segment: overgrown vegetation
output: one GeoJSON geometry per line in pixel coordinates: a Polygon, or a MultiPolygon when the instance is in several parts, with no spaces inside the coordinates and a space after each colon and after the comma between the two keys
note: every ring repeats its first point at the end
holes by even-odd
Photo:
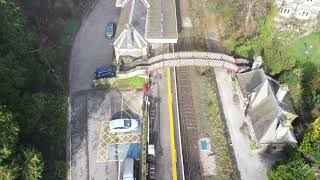
{"type": "MultiPolygon", "coordinates": [[[[232,0],[207,0],[207,8],[212,12],[222,15],[226,23],[228,32],[224,44],[236,56],[246,58],[251,60],[260,55],[264,61],[264,68],[267,73],[282,83],[288,84],[293,105],[300,118],[294,123],[301,125],[305,123],[310,123],[314,119],[320,117],[320,54],[319,48],[320,40],[320,33],[313,33],[307,36],[297,39],[299,34],[295,32],[282,32],[272,28],[274,18],[279,10],[275,7],[272,7],[268,1],[254,0],[236,1],[232,0]],[[261,12],[256,11],[261,8],[261,12]]],[[[297,135],[302,141],[297,148],[291,148],[287,159],[275,165],[273,169],[268,172],[268,179],[315,179],[315,172],[319,167],[320,140],[318,136],[319,126],[318,119],[308,129],[303,138],[303,133],[300,128],[297,135]]]]}
{"type": "Polygon", "coordinates": [[[230,48],[233,49],[233,53],[237,56],[243,57],[251,60],[257,56],[262,56],[264,63],[264,68],[268,74],[279,80],[281,83],[285,83],[289,85],[290,92],[295,110],[298,112],[301,121],[308,122],[319,116],[319,97],[320,90],[319,86],[315,86],[314,83],[318,81],[320,69],[319,63],[319,51],[312,49],[318,47],[319,39],[312,39],[315,38],[319,38],[320,33],[314,33],[299,40],[293,41],[289,40],[296,34],[293,32],[281,32],[278,30],[272,28],[273,20],[278,11],[276,7],[272,7],[268,15],[264,21],[260,20],[256,22],[259,32],[256,36],[245,36],[242,38],[236,40],[231,38],[226,41],[230,48]],[[301,51],[301,44],[309,44],[301,51]],[[308,51],[305,50],[309,47],[308,51]]]}
{"type": "MultiPolygon", "coordinates": [[[[272,7],[268,15],[265,19],[256,19],[257,33],[241,37],[236,39],[232,36],[225,42],[232,49],[235,56],[242,57],[252,60],[257,56],[261,56],[264,62],[264,68],[267,74],[268,74],[282,83],[289,85],[291,99],[294,107],[299,116],[297,123],[301,124],[305,123],[309,123],[320,116],[320,67],[319,65],[320,59],[318,50],[320,39],[319,40],[320,33],[315,33],[294,41],[295,32],[282,32],[272,28],[273,20],[278,11],[276,7],[272,7]]],[[[277,164],[268,174],[268,179],[315,179],[315,172],[319,167],[319,148],[320,140],[318,136],[319,126],[319,120],[312,124],[308,129],[304,137],[301,131],[297,134],[299,139],[303,139],[299,146],[291,150],[287,159],[277,164]]]]}
{"type": "Polygon", "coordinates": [[[211,142],[213,145],[213,151],[216,158],[216,176],[212,179],[237,179],[235,163],[232,159],[231,154],[229,147],[229,141],[226,134],[225,125],[220,113],[217,99],[217,95],[213,86],[212,82],[213,82],[211,70],[207,70],[202,73],[204,75],[200,78],[204,82],[205,88],[205,93],[206,93],[204,101],[205,101],[207,108],[205,118],[201,122],[201,128],[206,134],[206,135],[210,137],[211,142]]]}
{"type": "Polygon", "coordinates": [[[19,2],[8,0],[1,0],[0,5],[0,93],[0,125],[1,129],[0,138],[0,179],[8,180],[15,179],[22,179],[35,180],[39,179],[54,180],[66,179],[65,152],[66,146],[67,104],[65,74],[65,62],[72,40],[73,35],[76,30],[79,23],[72,18],[76,13],[77,6],[71,1],[56,1],[52,4],[45,0],[35,0],[19,2]]]}

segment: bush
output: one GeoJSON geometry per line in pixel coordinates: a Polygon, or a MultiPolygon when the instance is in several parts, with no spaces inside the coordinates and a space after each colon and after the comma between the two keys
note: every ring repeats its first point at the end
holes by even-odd
{"type": "Polygon", "coordinates": [[[298,158],[300,159],[291,159],[282,163],[278,165],[273,169],[269,171],[268,170],[267,176],[269,180],[314,180],[315,178],[315,173],[313,169],[307,164],[305,164],[302,158],[298,158]]]}
{"type": "Polygon", "coordinates": [[[315,120],[315,121],[308,129],[304,137],[302,142],[299,147],[299,151],[303,153],[303,155],[309,158],[318,164],[320,164],[320,118],[319,118],[315,120]]]}

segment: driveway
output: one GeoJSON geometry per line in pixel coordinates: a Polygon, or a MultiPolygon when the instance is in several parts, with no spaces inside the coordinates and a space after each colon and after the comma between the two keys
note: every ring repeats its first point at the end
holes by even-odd
{"type": "Polygon", "coordinates": [[[109,40],[105,39],[104,34],[106,24],[111,21],[117,22],[120,11],[120,9],[115,7],[115,0],[97,0],[89,15],[82,20],[81,26],[75,38],[71,53],[69,75],[70,97],[69,109],[70,113],[69,120],[69,126],[68,163],[68,179],[77,180],[84,180],[117,179],[118,162],[108,163],[96,163],[101,122],[111,118],[113,114],[120,110],[120,94],[114,91],[98,90],[92,89],[92,81],[94,77],[94,72],[97,67],[108,64],[112,64],[113,58],[113,39],[109,40]]]}
{"type": "Polygon", "coordinates": [[[114,51],[112,44],[114,39],[105,39],[104,35],[105,29],[106,24],[112,21],[117,22],[120,12],[120,8],[115,8],[115,0],[97,0],[97,2],[93,8],[90,14],[82,20],[81,26],[75,38],[71,54],[70,65],[69,83],[70,87],[70,92],[73,93],[78,91],[92,89],[92,81],[94,77],[94,73],[95,69],[103,65],[112,64],[114,51]]]}

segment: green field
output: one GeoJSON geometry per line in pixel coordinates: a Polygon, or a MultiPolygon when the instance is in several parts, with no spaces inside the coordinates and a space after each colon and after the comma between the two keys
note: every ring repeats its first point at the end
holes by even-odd
{"type": "Polygon", "coordinates": [[[304,63],[311,62],[317,65],[318,66],[320,66],[320,34],[319,32],[315,32],[307,36],[301,38],[295,41],[288,46],[288,51],[293,55],[297,57],[300,62],[304,63]]]}

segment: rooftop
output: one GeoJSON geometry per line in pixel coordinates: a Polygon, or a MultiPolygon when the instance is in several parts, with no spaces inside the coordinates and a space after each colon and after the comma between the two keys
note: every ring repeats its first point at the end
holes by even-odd
{"type": "Polygon", "coordinates": [[[148,12],[147,25],[145,37],[149,42],[158,41],[160,41],[164,39],[170,39],[174,40],[178,38],[177,25],[176,11],[176,7],[175,0],[150,0],[150,9],[148,12]]]}
{"type": "Polygon", "coordinates": [[[277,97],[277,94],[280,90],[280,85],[275,80],[270,77],[266,75],[262,69],[258,69],[246,73],[238,74],[237,77],[239,82],[240,88],[244,96],[248,98],[250,102],[249,106],[248,115],[250,118],[257,140],[261,143],[275,143],[292,142],[296,142],[296,141],[289,127],[285,135],[280,138],[281,139],[277,138],[277,131],[280,124],[284,124],[286,121],[290,122],[298,116],[295,113],[290,100],[286,93],[280,101],[277,97]],[[284,137],[288,137],[285,140],[284,137]]]}

